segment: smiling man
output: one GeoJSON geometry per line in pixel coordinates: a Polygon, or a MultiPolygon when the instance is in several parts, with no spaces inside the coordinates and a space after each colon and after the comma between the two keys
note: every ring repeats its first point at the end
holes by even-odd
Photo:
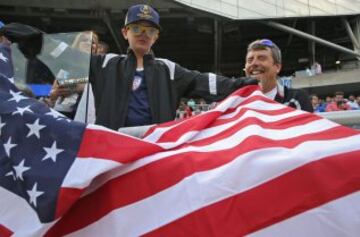
{"type": "Polygon", "coordinates": [[[262,92],[270,98],[294,108],[310,112],[313,112],[313,110],[308,94],[302,90],[289,88],[282,85],[278,82],[278,75],[281,70],[282,64],[281,52],[277,45],[268,39],[260,39],[262,40],[257,40],[249,44],[246,57],[245,71],[247,76],[258,80],[262,89],[262,92]]]}
{"type": "Polygon", "coordinates": [[[92,57],[90,81],[92,85],[95,99],[96,123],[116,130],[121,127],[138,126],[164,122],[175,119],[177,108],[181,98],[190,96],[203,98],[209,101],[219,101],[235,90],[245,85],[258,83],[255,79],[228,78],[210,73],[203,73],[186,69],[167,59],[155,58],[152,47],[158,39],[161,31],[159,14],[151,6],[140,4],[129,7],[122,30],[123,37],[129,42],[129,47],[126,55],[109,54],[92,57]]]}

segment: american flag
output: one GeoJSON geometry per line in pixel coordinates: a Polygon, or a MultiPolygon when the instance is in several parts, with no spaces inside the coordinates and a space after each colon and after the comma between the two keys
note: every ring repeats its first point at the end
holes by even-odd
{"type": "Polygon", "coordinates": [[[6,77],[0,74],[0,128],[2,145],[0,163],[0,236],[219,236],[359,236],[360,229],[360,133],[312,114],[290,108],[268,99],[259,90],[258,86],[248,86],[233,93],[214,109],[200,115],[184,120],[162,124],[151,128],[142,139],[136,138],[94,125],[86,125],[70,121],[32,99],[26,98],[11,85],[6,77]]]}
{"type": "Polygon", "coordinates": [[[13,76],[14,74],[12,62],[11,50],[9,45],[2,43],[0,43],[0,75],[11,80],[13,83],[13,76]]]}

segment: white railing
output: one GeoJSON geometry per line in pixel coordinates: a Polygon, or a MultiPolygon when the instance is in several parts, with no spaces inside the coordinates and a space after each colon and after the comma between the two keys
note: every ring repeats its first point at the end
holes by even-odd
{"type": "Polygon", "coordinates": [[[317,115],[321,116],[335,122],[340,124],[358,129],[360,129],[360,110],[347,110],[349,111],[345,111],[327,112],[317,113],[317,115]]]}

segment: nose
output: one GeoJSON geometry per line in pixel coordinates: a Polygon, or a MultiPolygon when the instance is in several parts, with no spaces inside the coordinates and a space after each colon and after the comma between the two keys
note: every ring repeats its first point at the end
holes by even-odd
{"type": "Polygon", "coordinates": [[[145,39],[149,38],[149,37],[145,29],[142,29],[140,32],[140,34],[138,36],[142,38],[147,38],[145,39]]]}
{"type": "Polygon", "coordinates": [[[256,57],[254,57],[253,60],[250,61],[252,62],[248,63],[252,66],[253,66],[256,65],[254,66],[259,65],[259,61],[260,62],[258,58],[256,57]]]}

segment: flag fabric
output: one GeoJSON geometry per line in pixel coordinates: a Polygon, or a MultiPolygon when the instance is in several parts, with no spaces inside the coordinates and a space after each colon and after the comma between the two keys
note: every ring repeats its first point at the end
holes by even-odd
{"type": "Polygon", "coordinates": [[[4,77],[12,80],[13,83],[13,74],[14,76],[12,61],[12,57],[11,52],[10,45],[2,43],[0,43],[0,75],[4,77]]]}
{"type": "Polygon", "coordinates": [[[334,123],[316,115],[290,108],[270,100],[260,92],[258,86],[249,86],[236,91],[212,110],[188,119],[154,126],[140,139],[95,125],[88,125],[68,120],[58,113],[33,99],[23,96],[4,74],[0,74],[0,171],[0,236],[327,236],[358,236],[360,229],[360,132],[334,123]]]}

